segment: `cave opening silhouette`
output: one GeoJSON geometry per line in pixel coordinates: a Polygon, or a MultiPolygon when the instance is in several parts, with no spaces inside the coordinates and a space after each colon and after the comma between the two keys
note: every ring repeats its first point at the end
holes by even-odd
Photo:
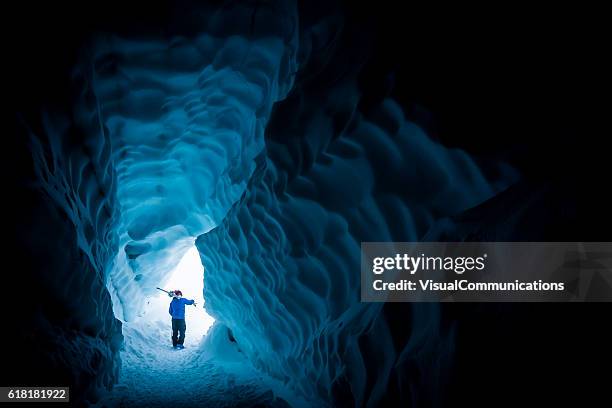
{"type": "Polygon", "coordinates": [[[266,382],[241,354],[237,344],[227,329],[216,327],[210,332],[210,338],[206,337],[214,323],[214,319],[206,313],[203,292],[204,272],[198,250],[193,245],[164,279],[162,285],[172,290],[181,289],[183,296],[196,301],[196,307],[186,307],[186,348],[182,350],[172,349],[170,340],[171,328],[168,307],[170,300],[167,294],[160,292],[145,298],[138,314],[132,321],[122,322],[123,347],[120,353],[122,368],[113,391],[102,395],[96,406],[167,406],[179,401],[188,401],[196,406],[213,406],[221,404],[227,395],[239,395],[232,402],[236,405],[250,405],[258,403],[270,406],[287,406],[286,402],[273,394],[270,388],[271,381],[266,382]]]}
{"type": "Polygon", "coordinates": [[[83,400],[105,406],[164,406],[181,403],[187,406],[283,406],[378,405],[389,399],[434,403],[447,376],[454,332],[442,319],[439,304],[404,305],[400,308],[360,302],[360,242],[437,240],[454,227],[453,217],[502,193],[518,179],[517,170],[499,161],[488,162],[432,138],[422,126],[407,116],[399,102],[387,93],[368,100],[360,78],[370,52],[366,44],[354,41],[365,28],[334,10],[317,11],[281,0],[268,2],[232,2],[176,17],[161,32],[96,32],[70,69],[70,94],[61,110],[43,110],[39,124],[26,123],[35,185],[45,195],[33,219],[46,221],[29,227],[33,236],[45,236],[45,229],[56,230],[57,240],[40,247],[41,256],[55,272],[40,283],[51,289],[69,318],[37,312],[36,317],[54,327],[51,343],[60,357],[32,354],[71,381],[83,400]],[[177,352],[170,348],[168,305],[162,306],[156,286],[173,285],[174,270],[187,255],[205,270],[198,285],[165,289],[181,289],[186,297],[196,297],[214,322],[203,337],[191,325],[193,310],[187,309],[187,349],[177,352]]]}
{"type": "MultiPolygon", "coordinates": [[[[185,298],[191,299],[196,302],[195,306],[186,309],[190,325],[191,336],[194,336],[196,345],[207,332],[214,322],[214,319],[206,313],[206,307],[203,296],[204,269],[202,265],[198,250],[193,246],[184,255],[174,269],[170,272],[169,277],[159,284],[168,290],[181,290],[185,298]]],[[[141,316],[153,320],[158,320],[167,321],[169,315],[168,310],[168,305],[170,298],[164,292],[160,292],[146,299],[146,307],[141,316]]]]}

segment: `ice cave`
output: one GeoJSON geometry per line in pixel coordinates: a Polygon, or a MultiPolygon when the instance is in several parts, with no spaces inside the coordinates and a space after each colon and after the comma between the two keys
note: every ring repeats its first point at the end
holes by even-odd
{"type": "Polygon", "coordinates": [[[43,345],[32,345],[30,359],[42,361],[74,386],[78,402],[103,406],[164,406],[185,402],[184,406],[375,406],[390,398],[406,401],[436,401],[437,387],[444,383],[453,329],[442,321],[438,304],[388,305],[359,302],[360,242],[436,240],[453,225],[452,217],[495,196],[516,181],[516,172],[508,166],[484,162],[462,150],[441,144],[410,119],[392,97],[383,97],[364,108],[360,76],[366,47],[346,45],[347,32],[361,31],[327,9],[325,16],[293,1],[266,2],[230,2],[219,8],[205,7],[156,33],[138,36],[129,30],[97,33],[80,53],[70,75],[71,91],[61,109],[43,110],[39,122],[24,119],[34,186],[45,194],[27,218],[35,237],[54,236],[27,258],[33,269],[53,268],[55,274],[34,277],[41,288],[54,288],[46,301],[70,313],[57,315],[41,309],[32,312],[55,335],[43,345]],[[155,288],[179,289],[200,301],[188,313],[186,349],[179,352],[171,349],[166,299],[155,288]],[[389,316],[404,315],[401,325],[389,316]],[[56,348],[57,354],[44,354],[45,348],[56,348]],[[190,279],[177,281],[182,274],[192,274],[190,279]]]}

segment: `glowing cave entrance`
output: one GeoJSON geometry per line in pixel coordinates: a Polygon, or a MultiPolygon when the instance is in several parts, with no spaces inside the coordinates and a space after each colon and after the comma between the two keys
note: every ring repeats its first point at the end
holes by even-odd
{"type": "MultiPolygon", "coordinates": [[[[194,245],[186,253],[175,268],[170,272],[168,280],[160,288],[167,290],[181,290],[184,298],[195,300],[197,306],[185,306],[185,315],[188,337],[199,342],[202,336],[206,334],[214,322],[214,320],[206,311],[204,307],[203,290],[203,279],[204,269],[197,249],[194,245]]],[[[144,308],[141,318],[149,320],[160,320],[167,324],[167,330],[170,331],[170,316],[168,311],[170,300],[169,296],[165,293],[160,291],[156,291],[155,295],[147,299],[147,303],[144,308]]]]}
{"type": "MultiPolygon", "coordinates": [[[[125,347],[122,353],[122,360],[131,364],[146,365],[156,364],[156,360],[163,359],[164,355],[168,350],[172,350],[171,336],[172,332],[171,323],[171,317],[168,310],[171,299],[167,294],[161,291],[156,290],[142,300],[143,304],[137,316],[133,319],[123,323],[123,331],[125,347]]],[[[197,248],[193,245],[185,254],[174,268],[167,274],[167,278],[157,286],[168,291],[178,289],[182,291],[183,297],[195,300],[197,306],[185,306],[186,334],[184,346],[194,352],[199,346],[204,336],[215,321],[204,309],[203,288],[204,269],[197,248]]]]}

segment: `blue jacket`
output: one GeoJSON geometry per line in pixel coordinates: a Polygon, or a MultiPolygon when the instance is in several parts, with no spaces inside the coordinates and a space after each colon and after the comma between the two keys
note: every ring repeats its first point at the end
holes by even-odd
{"type": "Polygon", "coordinates": [[[191,300],[183,298],[173,298],[170,304],[169,309],[169,313],[173,319],[185,319],[185,305],[190,305],[194,304],[194,300],[191,300]]]}

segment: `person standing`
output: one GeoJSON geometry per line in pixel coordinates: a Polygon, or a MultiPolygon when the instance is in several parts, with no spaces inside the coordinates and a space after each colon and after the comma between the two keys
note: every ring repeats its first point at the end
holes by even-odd
{"type": "Polygon", "coordinates": [[[179,290],[168,292],[168,296],[172,297],[169,308],[169,313],[172,318],[172,343],[174,349],[184,349],[184,343],[186,327],[185,316],[185,305],[196,305],[194,300],[187,299],[182,297],[182,292],[179,290]]]}

